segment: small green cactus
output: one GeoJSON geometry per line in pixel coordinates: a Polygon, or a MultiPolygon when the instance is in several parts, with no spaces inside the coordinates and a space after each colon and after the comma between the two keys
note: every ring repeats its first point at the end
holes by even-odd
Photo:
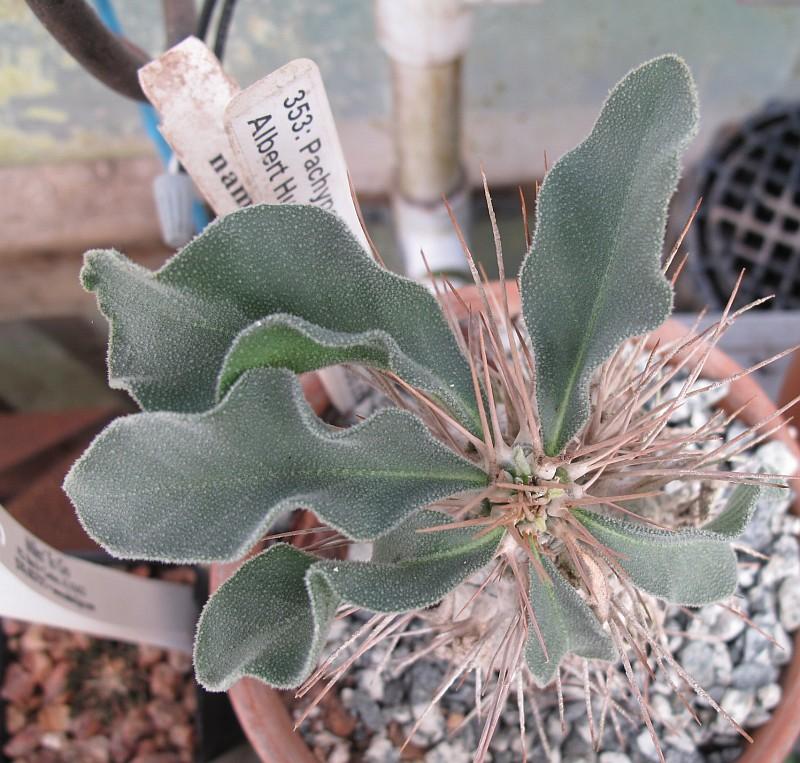
{"type": "Polygon", "coordinates": [[[461,616],[474,615],[477,647],[461,651],[462,669],[487,669],[484,657],[494,657],[499,707],[517,676],[542,687],[555,679],[566,655],[610,661],[639,638],[648,617],[638,602],[645,594],[692,607],[725,599],[736,590],[736,560],[731,544],[751,515],[763,476],[720,472],[718,479],[739,483],[724,507],[704,506],[705,526],[690,525],[677,516],[660,528],[646,512],[644,499],[658,502],[668,481],[706,477],[732,450],[700,451],[694,445],[711,437],[713,425],[677,437],[665,425],[671,414],[694,390],[704,351],[696,339],[647,351],[640,337],[659,326],[671,311],[672,291],[661,264],[667,205],[678,180],[680,155],[697,129],[697,103],[690,72],[679,58],[665,55],[634,70],[612,91],[589,138],[554,164],[539,193],[536,229],[519,277],[523,323],[488,298],[463,333],[429,290],[378,266],[336,217],[311,206],[260,206],[244,209],[215,223],[154,274],[111,251],[88,252],[82,277],[111,323],[110,384],[127,390],[144,411],[112,422],[74,466],[64,484],[88,533],[116,556],[178,563],[239,559],[263,536],[279,514],[309,507],[345,540],[372,543],[372,561],[333,560],[278,542],[244,564],[207,603],[197,629],[195,663],[198,680],[209,689],[224,690],[246,675],[280,688],[298,687],[314,673],[329,625],[340,604],[407,619],[426,610],[446,619],[462,589],[476,593],[461,616]],[[304,399],[296,374],[339,363],[358,364],[404,409],[385,409],[350,428],[337,430],[318,419],[304,399]],[[663,396],[676,371],[671,361],[695,353],[695,363],[677,362],[690,377],[677,396],[663,396]],[[501,600],[497,623],[487,624],[476,608],[487,589],[501,600]],[[502,650],[497,626],[512,634],[502,650]]]}

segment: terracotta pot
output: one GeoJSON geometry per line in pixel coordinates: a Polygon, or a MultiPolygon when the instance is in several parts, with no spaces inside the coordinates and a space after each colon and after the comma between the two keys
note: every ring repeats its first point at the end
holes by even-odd
{"type": "MultiPolygon", "coordinates": [[[[292,730],[293,722],[278,692],[253,679],[242,679],[228,692],[243,729],[254,749],[264,763],[316,763],[316,759],[298,733],[292,730]]],[[[793,659],[782,674],[783,698],[769,722],[754,732],[754,743],[745,750],[739,763],[783,763],[800,732],[800,639],[800,630],[796,633],[793,659]]],[[[749,375],[732,383],[729,394],[721,403],[723,409],[733,411],[750,401],[740,416],[743,421],[751,425],[773,413],[777,408],[763,390],[749,375]]],[[[706,362],[704,376],[711,379],[722,379],[737,373],[742,368],[720,350],[715,349],[706,362]]],[[[317,412],[323,410],[327,402],[320,384],[311,374],[304,376],[304,386],[310,394],[309,400],[317,412]]],[[[210,585],[212,592],[234,572],[241,562],[229,564],[216,564],[211,566],[210,585]]],[[[685,326],[671,319],[653,335],[667,342],[685,334],[685,326]]],[[[800,448],[788,429],[784,427],[773,438],[783,441],[800,462],[800,448]]],[[[520,308],[519,294],[515,283],[509,281],[507,294],[512,315],[518,313],[520,308]]],[[[477,306],[481,299],[476,287],[470,285],[459,292],[466,305],[477,306]]],[[[466,318],[466,310],[453,299],[450,306],[457,318],[466,318]]],[[[793,513],[800,515],[800,493],[792,506],[793,513]]],[[[796,385],[800,385],[800,359],[796,365],[796,385]]],[[[492,286],[499,292],[499,284],[492,286]]]]}
{"type": "MultiPolygon", "coordinates": [[[[778,405],[783,406],[787,404],[792,400],[800,396],[800,349],[792,355],[790,364],[784,377],[779,396],[778,405]]],[[[796,428],[800,428],[800,400],[785,412],[786,417],[792,421],[792,426],[796,428]]]]}

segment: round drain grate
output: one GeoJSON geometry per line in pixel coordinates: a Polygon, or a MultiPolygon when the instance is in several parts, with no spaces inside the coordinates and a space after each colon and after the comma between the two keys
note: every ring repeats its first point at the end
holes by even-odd
{"type": "Polygon", "coordinates": [[[703,201],[692,230],[694,264],[719,306],[726,303],[743,267],[747,272],[736,301],[737,307],[760,297],[776,295],[765,307],[788,309],[800,309],[800,104],[774,105],[743,123],[733,134],[728,133],[710,151],[700,170],[699,192],[703,201]]]}

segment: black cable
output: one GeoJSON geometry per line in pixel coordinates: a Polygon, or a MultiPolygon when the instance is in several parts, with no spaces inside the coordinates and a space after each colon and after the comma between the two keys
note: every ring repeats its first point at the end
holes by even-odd
{"type": "Polygon", "coordinates": [[[213,14],[216,6],[217,0],[204,0],[198,20],[196,35],[199,39],[205,41],[207,36],[213,14]]]}
{"type": "Polygon", "coordinates": [[[236,0],[224,0],[224,2],[217,27],[214,48],[214,52],[217,58],[222,61],[224,54],[228,33],[230,28],[236,3],[236,0]]]}

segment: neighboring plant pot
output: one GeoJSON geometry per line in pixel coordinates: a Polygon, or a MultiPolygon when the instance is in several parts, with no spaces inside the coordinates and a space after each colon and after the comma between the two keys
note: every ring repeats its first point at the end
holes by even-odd
{"type": "MultiPolygon", "coordinates": [[[[198,701],[192,720],[195,735],[193,760],[197,763],[209,763],[235,747],[241,742],[242,734],[226,696],[209,692],[195,683],[194,692],[198,701]]],[[[199,607],[208,598],[209,590],[208,576],[202,567],[194,567],[196,578],[193,588],[194,598],[199,607]]],[[[2,687],[7,667],[16,661],[16,657],[8,647],[5,631],[0,627],[0,685],[2,687]]],[[[11,704],[0,695],[0,760],[6,760],[3,753],[4,746],[12,739],[6,728],[6,706],[11,704]]],[[[117,566],[124,564],[101,551],[76,554],[81,559],[103,566],[117,566]]],[[[149,562],[144,564],[150,568],[164,566],[149,562]]],[[[129,567],[140,566],[140,563],[131,563],[129,567]]]]}
{"type": "MultiPolygon", "coordinates": [[[[292,729],[294,724],[279,692],[252,678],[243,678],[227,692],[241,725],[254,749],[264,763],[317,763],[317,758],[313,755],[300,734],[292,729]]],[[[800,733],[800,715],[796,709],[800,703],[800,629],[794,636],[794,651],[792,660],[782,674],[783,697],[780,705],[775,709],[769,722],[754,732],[754,743],[746,748],[738,763],[783,763],[800,733]]],[[[744,424],[753,425],[776,411],[776,406],[750,375],[731,382],[729,394],[720,404],[728,413],[747,404],[740,416],[744,424]]],[[[703,376],[709,379],[723,379],[742,371],[741,367],[722,351],[714,348],[706,361],[703,376]]],[[[303,379],[303,385],[310,403],[319,414],[327,407],[327,400],[315,374],[306,374],[303,379]]],[[[459,290],[463,305],[452,300],[451,307],[457,318],[466,318],[466,306],[477,305],[481,298],[476,287],[470,286],[459,290]]],[[[228,564],[212,564],[210,571],[210,590],[214,592],[241,564],[243,560],[228,564]]],[[[677,320],[671,319],[653,334],[654,339],[667,341],[678,338],[687,331],[677,320]]],[[[800,447],[788,429],[784,427],[772,436],[785,444],[800,463],[800,447]]],[[[507,290],[511,314],[519,314],[520,302],[516,283],[508,282],[507,290]]],[[[800,358],[794,362],[795,386],[800,387],[800,358]]],[[[796,494],[791,511],[800,516],[800,494],[796,494]]],[[[499,283],[491,287],[499,293],[499,283]]]]}

